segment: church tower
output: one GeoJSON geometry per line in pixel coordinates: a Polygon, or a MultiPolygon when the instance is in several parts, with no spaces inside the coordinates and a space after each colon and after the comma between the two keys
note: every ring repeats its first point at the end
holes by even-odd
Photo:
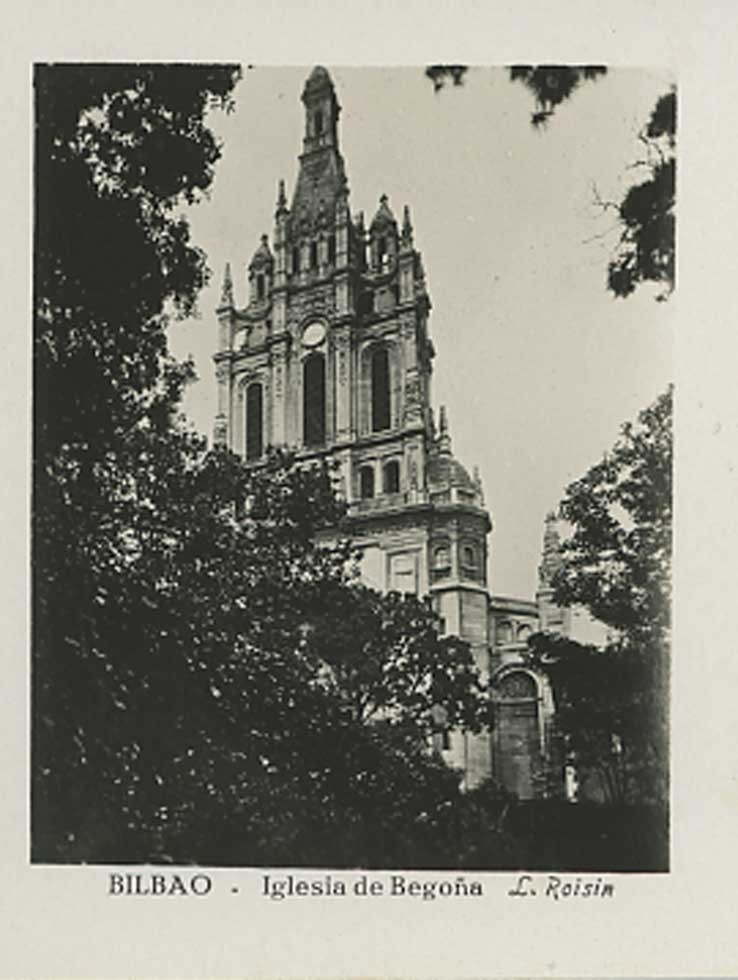
{"type": "MultiPolygon", "coordinates": [[[[453,455],[447,412],[441,408],[436,426],[431,405],[431,381],[434,352],[427,328],[431,304],[408,205],[403,206],[399,222],[384,192],[368,225],[362,212],[350,215],[348,183],[339,145],[339,105],[329,72],[319,66],[312,71],[303,89],[304,133],[297,180],[289,206],[284,182],[279,180],[272,245],[263,235],[245,273],[246,306],[237,306],[231,269],[227,266],[218,310],[219,344],[215,359],[219,396],[214,439],[257,464],[269,446],[289,445],[301,459],[329,457],[337,461],[356,543],[362,548],[364,580],[378,589],[432,596],[448,633],[469,640],[482,676],[487,678],[490,664],[490,622],[487,583],[487,536],[491,528],[477,471],[472,477],[453,455]]],[[[479,782],[491,772],[491,738],[441,730],[438,742],[448,761],[464,769],[468,786],[479,782]]]]}

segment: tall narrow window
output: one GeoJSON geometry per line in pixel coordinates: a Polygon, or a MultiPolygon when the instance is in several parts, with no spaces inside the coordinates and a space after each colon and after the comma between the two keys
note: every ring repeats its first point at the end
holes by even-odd
{"type": "Polygon", "coordinates": [[[250,461],[260,458],[263,453],[263,394],[262,385],[257,382],[249,385],[246,392],[246,459],[250,461]]]}
{"type": "Polygon", "coordinates": [[[392,460],[385,464],[383,472],[383,487],[385,495],[399,492],[400,475],[399,464],[397,460],[392,460]]]}
{"type": "Polygon", "coordinates": [[[380,347],[372,353],[371,362],[371,427],[374,432],[380,431],[390,428],[390,387],[388,350],[384,347],[380,347]]]}
{"type": "Polygon", "coordinates": [[[306,446],[315,446],[322,445],[325,441],[326,398],[325,393],[325,362],[323,356],[316,352],[311,354],[304,360],[303,373],[303,441],[306,446]]]}
{"type": "Polygon", "coordinates": [[[295,274],[299,272],[300,264],[299,247],[295,246],[292,250],[292,265],[293,273],[295,274]]]}
{"type": "Polygon", "coordinates": [[[322,135],[323,131],[323,116],[321,111],[317,110],[314,115],[315,127],[315,132],[316,136],[322,135]]]}
{"type": "Polygon", "coordinates": [[[265,278],[263,274],[259,274],[257,277],[257,299],[261,301],[265,296],[265,278]]]}
{"type": "Polygon", "coordinates": [[[382,237],[379,241],[378,246],[378,258],[381,271],[385,272],[389,270],[389,264],[388,243],[386,238],[382,237]]]}
{"type": "Polygon", "coordinates": [[[328,260],[330,264],[334,264],[336,257],[336,240],[335,235],[330,235],[328,242],[328,260]]]}
{"type": "Polygon", "coordinates": [[[316,242],[311,242],[310,247],[310,267],[313,269],[317,268],[318,262],[318,247],[316,242]]]}
{"type": "Polygon", "coordinates": [[[374,469],[370,466],[364,466],[359,469],[360,497],[363,499],[372,498],[374,495],[374,469]]]}

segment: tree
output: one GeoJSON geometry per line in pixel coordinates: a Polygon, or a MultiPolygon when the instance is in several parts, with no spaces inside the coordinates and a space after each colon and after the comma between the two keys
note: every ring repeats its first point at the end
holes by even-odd
{"type": "Polygon", "coordinates": [[[308,644],[326,667],[326,684],[344,699],[353,717],[363,722],[406,723],[410,718],[420,740],[428,740],[437,729],[440,708],[447,727],[478,731],[488,719],[488,702],[467,643],[453,637],[440,637],[438,618],[426,601],[396,593],[382,595],[371,589],[357,585],[330,597],[330,606],[322,610],[316,605],[308,644]]]}
{"type": "Polygon", "coordinates": [[[87,594],[79,585],[72,609],[63,609],[64,632],[50,641],[53,660],[40,676],[35,759],[35,846],[44,859],[208,861],[218,863],[381,863],[408,853],[416,818],[423,832],[413,846],[421,847],[435,825],[427,814],[461,805],[457,775],[428,753],[432,705],[441,705],[450,717],[477,727],[485,702],[466,644],[439,638],[431,612],[416,600],[381,596],[353,584],[349,541],[317,542],[320,532],[340,525],[341,510],[327,468],[301,468],[277,454],[258,470],[219,450],[199,465],[161,445],[141,466],[110,478],[123,499],[116,521],[78,541],[74,564],[88,563],[87,594]],[[383,712],[356,708],[366,692],[383,712]],[[128,487],[134,471],[138,491],[132,505],[128,487]],[[236,507],[245,499],[248,513],[236,517],[236,507]],[[386,693],[374,669],[386,678],[386,693]],[[352,629],[343,629],[349,611],[352,629]]]}
{"type": "Polygon", "coordinates": [[[593,616],[615,630],[622,641],[633,647],[645,640],[659,643],[668,639],[671,550],[672,544],[672,387],[639,415],[636,424],[624,424],[620,438],[604,459],[567,488],[561,507],[561,516],[572,526],[573,534],[562,546],[563,565],[554,580],[557,601],[565,605],[580,604],[588,608],[593,616]]]}
{"type": "MultiPolygon", "coordinates": [[[[100,568],[127,568],[131,563],[126,529],[144,488],[171,464],[184,479],[202,442],[173,427],[182,386],[193,376],[190,365],[176,363],[166,354],[165,311],[189,312],[206,275],[204,255],[190,243],[188,225],[176,209],[205,195],[220,151],[204,119],[208,106],[228,107],[239,70],[234,66],[48,65],[36,69],[34,332],[34,493],[33,766],[34,818],[51,802],[45,816],[59,817],[59,828],[82,807],[73,798],[86,792],[84,776],[90,745],[82,722],[88,709],[109,710],[105,679],[114,668],[99,652],[94,631],[109,609],[97,575],[100,568]],[[51,788],[52,782],[71,803],[65,810],[51,788]]],[[[122,606],[130,598],[113,583],[112,594],[122,606]]],[[[140,610],[135,609],[117,626],[120,634],[140,610]]]]}
{"type": "Polygon", "coordinates": [[[604,651],[565,639],[538,634],[532,642],[534,660],[550,675],[557,703],[557,726],[568,752],[573,753],[579,765],[599,772],[607,799],[616,802],[666,802],[668,791],[668,667],[670,628],[670,579],[672,532],[672,388],[638,416],[637,424],[624,424],[621,437],[603,460],[568,487],[559,512],[572,528],[572,536],[561,545],[561,566],[554,577],[555,600],[563,605],[583,605],[612,631],[604,651]]]}
{"type": "Polygon", "coordinates": [[[673,291],[675,283],[675,178],[676,91],[672,90],[658,99],[641,139],[647,151],[647,159],[638,162],[649,172],[646,179],[630,188],[619,205],[610,205],[617,209],[619,224],[622,230],[615,254],[608,267],[608,287],[616,296],[623,297],[630,295],[640,283],[653,282],[665,287],[656,299],[663,300],[673,291]]]}

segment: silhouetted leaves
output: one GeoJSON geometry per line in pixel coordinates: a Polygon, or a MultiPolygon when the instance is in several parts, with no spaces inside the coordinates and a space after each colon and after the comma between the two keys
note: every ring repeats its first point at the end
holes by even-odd
{"type": "Polygon", "coordinates": [[[464,76],[468,70],[468,66],[456,65],[433,65],[426,68],[426,75],[432,82],[436,92],[440,91],[448,81],[457,86],[463,84],[464,76]]]}
{"type": "Polygon", "coordinates": [[[633,802],[665,805],[668,798],[668,702],[671,550],[672,544],[672,391],[668,390],[638,416],[637,424],[624,424],[621,437],[603,460],[567,488],[560,512],[572,527],[572,535],[561,546],[562,565],[554,578],[555,600],[564,605],[583,605],[611,630],[604,650],[555,636],[539,633],[530,640],[535,663],[550,676],[556,702],[555,729],[561,740],[561,754],[575,763],[582,778],[597,779],[599,794],[609,803],[633,802]]]}
{"type": "Polygon", "coordinates": [[[666,287],[656,298],[664,301],[673,290],[675,283],[675,183],[676,92],[672,91],[659,99],[641,138],[647,152],[647,158],[640,163],[650,172],[646,180],[631,187],[618,207],[618,214],[622,232],[615,255],[608,267],[608,287],[617,297],[629,296],[642,282],[652,282],[666,287]]]}
{"type": "Polygon", "coordinates": [[[603,66],[542,65],[538,66],[515,65],[509,69],[511,81],[521,81],[533,94],[535,98],[536,108],[531,117],[531,121],[534,127],[542,126],[552,117],[557,106],[566,100],[586,81],[595,80],[607,73],[607,68],[603,66]]]}
{"type": "Polygon", "coordinates": [[[672,526],[672,393],[670,388],[652,405],[639,414],[637,424],[624,424],[621,437],[604,459],[567,488],[560,514],[573,527],[573,534],[562,546],[563,565],[554,580],[557,601],[565,605],[582,604],[596,617],[634,645],[646,636],[660,642],[668,633],[672,526]]]}

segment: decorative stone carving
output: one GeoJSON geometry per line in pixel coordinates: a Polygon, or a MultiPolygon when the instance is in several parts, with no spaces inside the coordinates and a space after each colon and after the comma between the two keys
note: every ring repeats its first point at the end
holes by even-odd
{"type": "Polygon", "coordinates": [[[216,379],[219,384],[223,384],[229,379],[231,371],[230,364],[226,361],[217,362],[215,371],[216,375],[216,379]]]}

